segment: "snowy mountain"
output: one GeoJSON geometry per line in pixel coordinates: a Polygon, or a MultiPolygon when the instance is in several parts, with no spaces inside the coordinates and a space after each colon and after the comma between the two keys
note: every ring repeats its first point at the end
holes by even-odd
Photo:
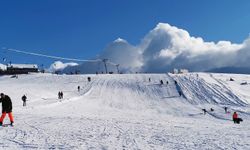
{"type": "Polygon", "coordinates": [[[223,67],[219,68],[215,68],[207,71],[207,72],[220,73],[228,73],[243,74],[250,74],[250,68],[248,67],[223,67]]]}
{"type": "MultiPolygon", "coordinates": [[[[250,149],[249,138],[250,100],[250,75],[195,73],[187,74],[103,74],[69,75],[37,74],[19,75],[17,79],[10,76],[0,76],[0,91],[12,97],[14,119],[15,119],[14,127],[0,127],[0,149],[250,149]],[[235,124],[231,121],[232,113],[236,110],[244,121],[240,124],[235,124]],[[21,95],[27,94],[28,99],[26,108],[22,106],[21,95]],[[64,94],[64,99],[58,99],[57,93],[62,90],[64,94]],[[204,115],[202,109],[206,109],[208,114],[204,115]],[[226,114],[223,107],[228,107],[228,111],[226,114]],[[76,89],[80,85],[80,92],[76,89]],[[159,84],[161,79],[164,84],[159,84]],[[235,81],[229,81],[231,77],[235,81]],[[90,76],[91,82],[87,81],[90,76]],[[210,111],[212,107],[215,111],[210,111]]],[[[9,122],[8,117],[4,119],[4,124],[9,122]]]]}
{"type": "MultiPolygon", "coordinates": [[[[71,74],[71,73],[75,73],[77,72],[79,74],[95,74],[96,72],[100,74],[105,73],[106,73],[105,67],[103,62],[101,61],[97,61],[99,62],[85,62],[81,64],[73,66],[68,66],[63,69],[62,68],[62,73],[71,74]]],[[[116,66],[115,66],[111,64],[107,63],[107,68],[108,72],[118,73],[117,72],[116,66]]]]}
{"type": "MultiPolygon", "coordinates": [[[[135,55],[134,53],[138,53],[137,48],[131,45],[125,40],[118,38],[109,44],[104,50],[104,51],[96,58],[101,60],[106,59],[108,59],[107,66],[108,72],[118,73],[117,69],[116,64],[120,64],[120,68],[119,72],[136,72],[138,67],[140,67],[140,59],[137,54],[135,55]]],[[[100,73],[104,73],[106,72],[103,61],[99,61],[95,62],[84,62],[77,66],[69,66],[65,68],[62,72],[65,73],[69,73],[77,71],[80,73],[85,74],[93,73],[92,74],[97,72],[100,73]]]]}

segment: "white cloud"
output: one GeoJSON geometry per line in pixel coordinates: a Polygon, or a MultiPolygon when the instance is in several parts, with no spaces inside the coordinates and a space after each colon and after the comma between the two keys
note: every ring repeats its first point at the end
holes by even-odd
{"type": "Polygon", "coordinates": [[[66,67],[73,66],[77,66],[78,64],[73,62],[69,63],[64,63],[60,61],[56,61],[52,64],[51,65],[49,69],[47,69],[51,72],[58,71],[65,69],[66,67]]]}
{"type": "Polygon", "coordinates": [[[244,65],[247,63],[247,59],[250,58],[250,41],[249,39],[240,44],[231,43],[230,41],[208,42],[204,41],[201,37],[192,37],[187,31],[170,25],[166,23],[159,23],[154,29],[149,32],[137,46],[133,46],[129,44],[126,40],[119,39],[109,45],[105,50],[102,56],[107,57],[119,64],[125,68],[129,68],[138,69],[141,71],[150,72],[164,72],[172,70],[174,68],[187,68],[196,71],[201,71],[208,70],[214,68],[228,66],[244,65]],[[238,57],[245,57],[243,59],[238,57]]]}

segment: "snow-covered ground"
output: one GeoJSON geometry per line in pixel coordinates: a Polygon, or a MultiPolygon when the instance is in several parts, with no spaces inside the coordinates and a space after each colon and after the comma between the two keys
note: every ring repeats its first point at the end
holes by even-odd
{"type": "MultiPolygon", "coordinates": [[[[124,74],[118,75],[114,74],[110,75],[63,75],[39,74],[19,75],[17,79],[10,76],[0,76],[0,92],[6,93],[12,98],[15,123],[14,127],[0,127],[0,149],[158,149],[241,149],[243,150],[250,149],[250,106],[249,108],[250,99],[250,75],[195,73],[181,75],[165,74],[124,74]],[[231,117],[233,111],[237,111],[244,120],[241,124],[233,124],[231,117]],[[26,108],[22,106],[21,95],[27,94],[28,99],[26,108]],[[64,97],[61,101],[57,97],[58,91],[63,91],[64,97]],[[229,114],[224,112],[224,106],[228,107],[229,114]],[[206,109],[208,112],[205,116],[201,109],[206,109]],[[77,91],[77,86],[81,86],[80,92],[77,91]],[[160,80],[163,80],[164,84],[160,86],[160,80]],[[91,77],[91,82],[88,82],[87,77],[91,77]],[[228,81],[231,77],[235,81],[228,81]],[[180,91],[183,96],[178,96],[180,91]],[[209,111],[212,107],[214,111],[209,111]],[[176,80],[177,84],[173,81],[176,80]]],[[[8,117],[6,117],[4,123],[9,123],[8,117]]]]}

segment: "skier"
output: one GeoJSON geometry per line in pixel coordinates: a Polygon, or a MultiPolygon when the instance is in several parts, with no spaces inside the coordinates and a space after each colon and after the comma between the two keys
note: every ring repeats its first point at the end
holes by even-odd
{"type": "Polygon", "coordinates": [[[26,106],[26,102],[27,98],[26,95],[24,95],[22,96],[23,106],[26,106]]]}
{"type": "Polygon", "coordinates": [[[149,78],[149,82],[151,82],[151,78],[149,78]]]}
{"type": "Polygon", "coordinates": [[[88,83],[89,82],[91,81],[91,77],[86,78],[88,79],[88,83]]]}
{"type": "Polygon", "coordinates": [[[80,91],[80,86],[77,87],[78,91],[79,93],[80,91]]]}
{"type": "Polygon", "coordinates": [[[4,94],[5,93],[1,93],[0,96],[1,96],[0,101],[2,104],[2,115],[0,119],[0,126],[2,126],[4,118],[5,118],[6,114],[7,112],[11,123],[10,124],[12,127],[14,122],[14,121],[12,113],[12,104],[11,100],[9,96],[4,94]]]}

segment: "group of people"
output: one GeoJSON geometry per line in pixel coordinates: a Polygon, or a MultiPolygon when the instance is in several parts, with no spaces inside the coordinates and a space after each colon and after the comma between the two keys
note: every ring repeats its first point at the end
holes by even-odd
{"type": "MultiPolygon", "coordinates": [[[[174,80],[174,82],[176,86],[179,96],[182,96],[182,91],[179,85],[178,85],[176,80],[174,80]]],[[[160,85],[163,85],[164,84],[163,80],[160,80],[160,85]]],[[[166,85],[170,84],[168,83],[170,82],[166,81],[166,85]]],[[[151,82],[151,78],[149,78],[149,82],[151,82]]]]}
{"type": "Polygon", "coordinates": [[[63,93],[64,92],[60,91],[58,93],[58,99],[63,99],[63,93]]]}
{"type": "MultiPolygon", "coordinates": [[[[164,84],[163,80],[160,80],[160,84],[163,85],[164,84]]],[[[166,85],[168,85],[168,83],[170,82],[166,81],[166,85]]]]}
{"type": "MultiPolygon", "coordinates": [[[[232,119],[234,123],[241,124],[239,123],[243,121],[243,119],[241,118],[239,118],[237,112],[234,112],[232,116],[232,119]]],[[[228,107],[224,107],[225,112],[227,115],[228,111],[228,107]]],[[[202,110],[204,114],[204,116],[207,112],[207,110],[206,109],[202,109],[202,110]]],[[[215,110],[212,108],[209,110],[212,112],[215,110]]]]}

